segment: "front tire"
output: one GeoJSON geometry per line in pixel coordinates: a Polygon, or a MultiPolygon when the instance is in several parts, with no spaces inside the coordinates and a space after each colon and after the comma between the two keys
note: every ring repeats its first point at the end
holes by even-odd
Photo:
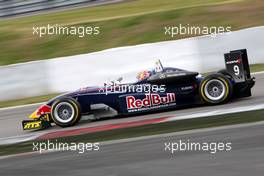
{"type": "Polygon", "coordinates": [[[225,75],[217,73],[218,74],[213,74],[208,76],[204,78],[200,84],[199,91],[200,96],[203,101],[208,104],[220,104],[225,102],[229,100],[232,95],[233,87],[230,81],[225,75]]]}
{"type": "Polygon", "coordinates": [[[77,101],[73,99],[69,98],[58,99],[55,103],[53,103],[51,110],[51,115],[52,119],[56,125],[63,127],[67,127],[72,126],[79,122],[81,115],[80,107],[77,101]]]}

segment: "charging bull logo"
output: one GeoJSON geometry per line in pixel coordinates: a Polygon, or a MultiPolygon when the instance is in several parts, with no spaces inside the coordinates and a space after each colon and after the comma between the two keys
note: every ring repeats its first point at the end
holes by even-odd
{"type": "Polygon", "coordinates": [[[144,99],[137,99],[133,96],[127,96],[126,99],[127,109],[136,109],[149,107],[158,105],[162,105],[171,103],[176,101],[175,94],[176,93],[167,93],[166,96],[161,96],[158,94],[146,94],[144,99]]]}
{"type": "Polygon", "coordinates": [[[47,114],[51,112],[51,107],[47,105],[43,105],[40,107],[34,112],[29,116],[29,118],[36,119],[37,119],[42,115],[47,114]]]}

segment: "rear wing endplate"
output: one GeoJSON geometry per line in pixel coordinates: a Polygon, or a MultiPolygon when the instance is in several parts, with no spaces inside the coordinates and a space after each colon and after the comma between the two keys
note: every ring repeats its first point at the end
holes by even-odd
{"type": "Polygon", "coordinates": [[[231,75],[236,83],[240,83],[250,79],[251,78],[249,65],[248,60],[247,51],[246,49],[243,49],[239,50],[235,50],[225,54],[224,56],[225,58],[225,63],[227,72],[231,75]]]}

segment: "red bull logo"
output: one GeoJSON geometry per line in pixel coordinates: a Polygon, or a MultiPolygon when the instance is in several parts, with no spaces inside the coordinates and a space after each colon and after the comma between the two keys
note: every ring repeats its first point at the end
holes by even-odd
{"type": "Polygon", "coordinates": [[[43,105],[40,107],[28,117],[34,119],[41,117],[40,116],[51,112],[51,107],[47,105],[43,105]]]}
{"type": "Polygon", "coordinates": [[[167,93],[166,96],[161,96],[158,94],[146,94],[144,99],[137,99],[133,96],[127,96],[126,99],[127,109],[136,109],[148,107],[159,105],[168,104],[176,101],[175,94],[176,93],[167,93]]]}
{"type": "Polygon", "coordinates": [[[52,112],[51,111],[51,107],[46,105],[42,105],[37,111],[37,115],[39,115],[39,116],[44,114],[52,112]]]}

